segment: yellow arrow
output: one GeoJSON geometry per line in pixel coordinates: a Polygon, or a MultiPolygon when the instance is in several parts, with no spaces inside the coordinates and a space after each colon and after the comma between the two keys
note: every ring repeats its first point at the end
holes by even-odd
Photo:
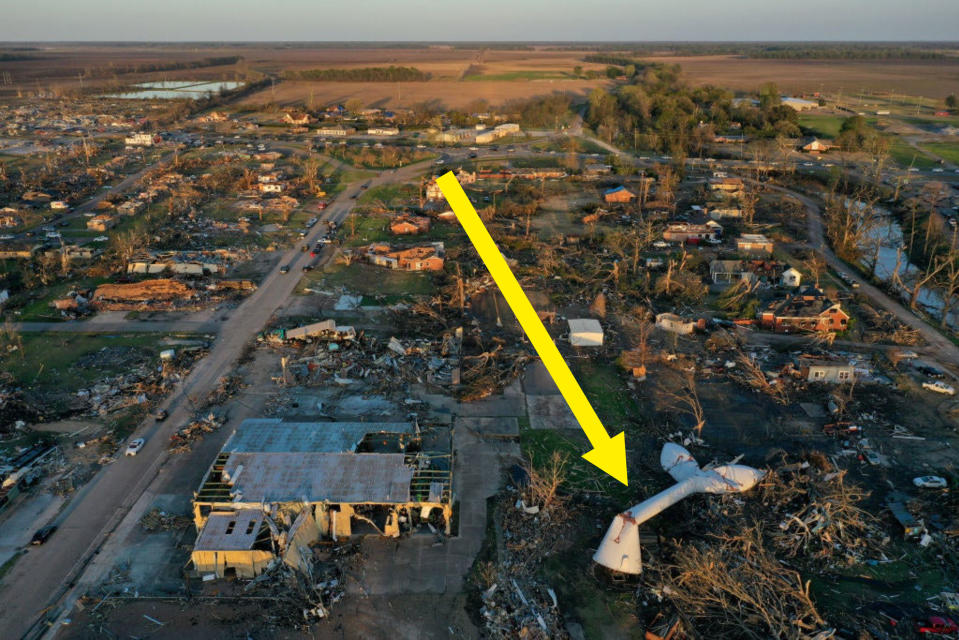
{"type": "Polygon", "coordinates": [[[624,484],[628,486],[624,433],[610,437],[557,348],[468,198],[452,171],[437,179],[437,183],[500,290],[593,447],[583,458],[624,484]]]}

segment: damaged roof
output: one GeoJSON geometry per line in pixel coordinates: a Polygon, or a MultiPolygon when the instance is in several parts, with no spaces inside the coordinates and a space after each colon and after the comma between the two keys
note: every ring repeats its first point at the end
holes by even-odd
{"type": "Polygon", "coordinates": [[[225,453],[332,453],[353,452],[367,434],[382,433],[413,433],[413,424],[408,422],[288,422],[280,419],[256,418],[243,421],[221,450],[225,453]]]}
{"type": "Polygon", "coordinates": [[[234,512],[212,512],[200,533],[194,546],[195,550],[209,550],[213,551],[234,550],[247,550],[252,548],[264,518],[264,513],[258,509],[244,509],[234,512]]]}
{"type": "Polygon", "coordinates": [[[404,454],[307,453],[232,453],[224,466],[224,477],[229,479],[234,502],[257,503],[292,502],[292,501],[346,503],[405,503],[410,501],[410,485],[414,471],[406,464],[404,454]]]}

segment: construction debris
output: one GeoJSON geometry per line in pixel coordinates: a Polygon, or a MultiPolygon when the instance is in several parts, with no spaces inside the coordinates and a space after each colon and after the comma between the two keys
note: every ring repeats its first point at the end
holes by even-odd
{"type": "Polygon", "coordinates": [[[189,515],[178,515],[168,514],[157,508],[153,508],[140,519],[140,526],[148,532],[154,532],[164,530],[182,530],[188,528],[193,524],[193,518],[189,515]]]}

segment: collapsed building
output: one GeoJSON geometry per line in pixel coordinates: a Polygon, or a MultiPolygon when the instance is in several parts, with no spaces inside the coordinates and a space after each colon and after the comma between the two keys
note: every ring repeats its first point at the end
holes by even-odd
{"type": "Polygon", "coordinates": [[[452,445],[450,429],[421,427],[415,422],[332,422],[260,418],[244,420],[220,451],[193,497],[194,522],[199,533],[191,558],[195,570],[203,575],[254,577],[277,559],[306,572],[312,556],[308,546],[323,540],[337,540],[356,535],[379,535],[393,537],[425,531],[451,533],[452,507],[452,445]]]}

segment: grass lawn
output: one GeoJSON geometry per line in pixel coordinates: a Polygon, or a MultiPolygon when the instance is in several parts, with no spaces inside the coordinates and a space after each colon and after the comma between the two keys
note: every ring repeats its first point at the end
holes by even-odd
{"type": "Polygon", "coordinates": [[[164,347],[160,341],[163,336],[158,334],[116,335],[68,333],[52,334],[24,333],[22,337],[22,348],[11,352],[4,350],[0,363],[0,368],[12,375],[17,384],[65,392],[73,392],[107,376],[122,374],[132,366],[127,358],[105,358],[101,361],[90,357],[105,348],[123,347],[124,352],[135,354],[137,361],[155,359],[164,347]]]}
{"type": "Polygon", "coordinates": [[[845,117],[841,116],[827,115],[810,115],[807,114],[799,116],[799,123],[802,128],[810,130],[814,135],[827,138],[834,138],[839,135],[840,128],[845,117]]]}
{"type": "Polygon", "coordinates": [[[959,144],[955,143],[941,143],[935,142],[921,145],[922,148],[941,157],[952,164],[959,165],[959,144]]]}
{"type": "Polygon", "coordinates": [[[404,183],[395,183],[375,186],[363,192],[356,201],[361,204],[382,203],[388,207],[394,207],[418,204],[419,192],[418,186],[414,184],[404,183]]]}
{"type": "Polygon", "coordinates": [[[434,289],[432,278],[428,273],[391,270],[363,263],[354,263],[350,265],[333,264],[322,271],[314,271],[305,275],[298,286],[301,293],[305,287],[321,289],[344,287],[350,292],[367,296],[384,296],[393,301],[414,296],[431,294],[434,289]]]}
{"type": "Polygon", "coordinates": [[[49,305],[52,301],[63,297],[74,288],[82,289],[93,288],[108,281],[108,278],[83,278],[72,281],[58,283],[44,289],[39,297],[26,303],[20,310],[21,314],[15,317],[17,321],[27,322],[36,321],[42,322],[49,321],[58,321],[62,319],[59,312],[49,305]]]}
{"type": "Polygon", "coordinates": [[[389,229],[390,215],[370,213],[350,216],[339,228],[338,235],[344,247],[353,247],[364,246],[374,242],[384,242],[405,245],[419,244],[429,242],[442,241],[448,245],[463,242],[467,237],[458,223],[433,220],[428,232],[414,235],[396,236],[389,229]]]}
{"type": "Polygon", "coordinates": [[[889,152],[890,157],[900,165],[904,167],[915,167],[922,170],[929,169],[936,167],[938,163],[907,143],[897,139],[893,143],[890,147],[889,152]]]}

